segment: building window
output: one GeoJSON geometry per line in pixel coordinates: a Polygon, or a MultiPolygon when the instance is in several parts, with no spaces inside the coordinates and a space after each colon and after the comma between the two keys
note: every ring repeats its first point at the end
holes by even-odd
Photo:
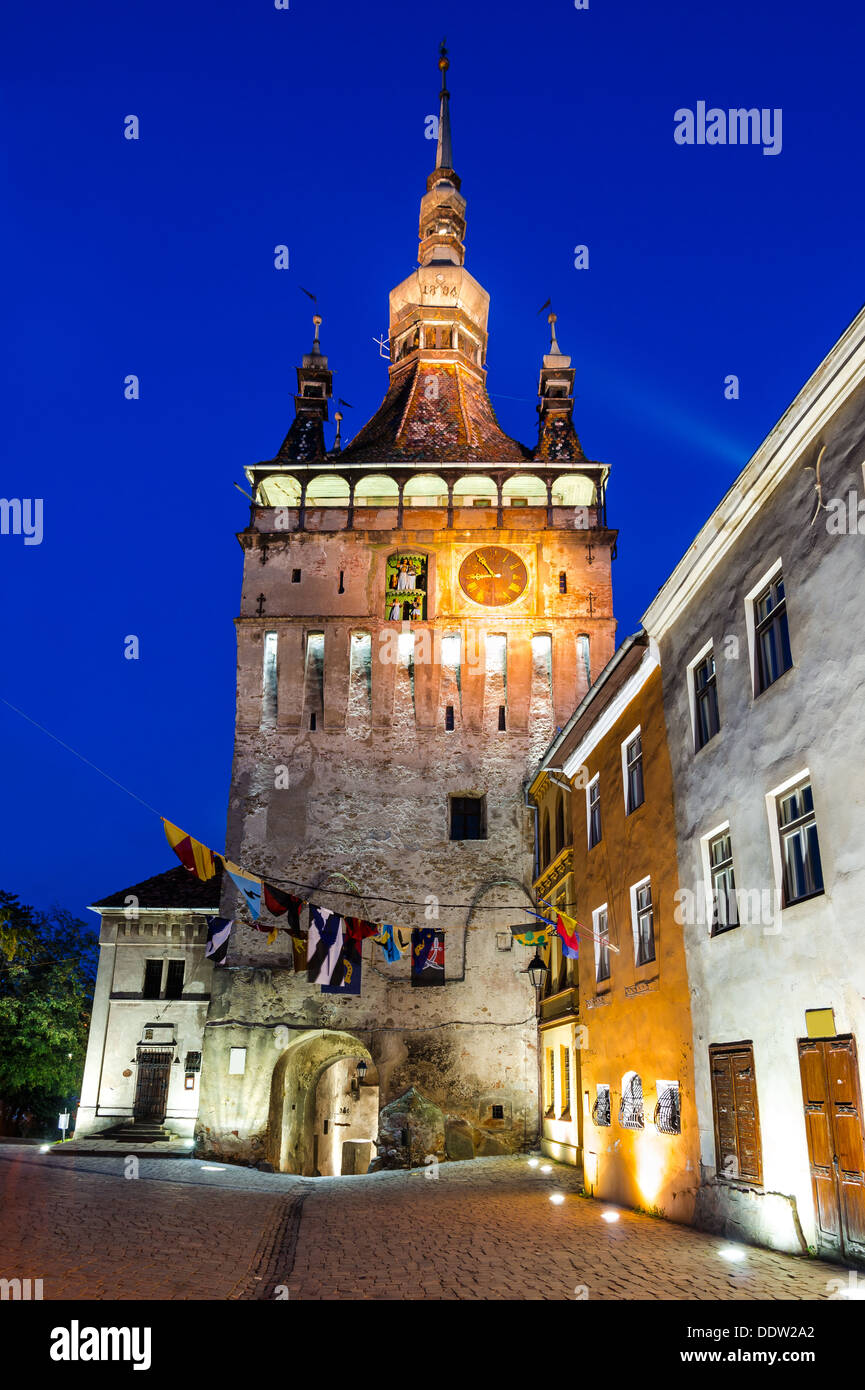
{"type": "Polygon", "coordinates": [[[561,1087],[561,1113],[560,1118],[570,1119],[571,1093],[570,1053],[568,1046],[560,1046],[561,1087]]]}
{"type": "Polygon", "coordinates": [[[291,583],[301,583],[301,570],[296,568],[292,570],[291,583]]]}
{"type": "Polygon", "coordinates": [[[184,1090],[194,1090],[195,1084],[195,1073],[188,1073],[185,1075],[184,1086],[184,1090]]]}
{"type": "Polygon", "coordinates": [[[591,686],[590,642],[587,634],[580,634],[577,638],[578,658],[582,664],[585,675],[587,689],[591,686]]]}
{"type": "Polygon", "coordinates": [[[781,854],[783,903],[785,907],[823,892],[823,878],[811,783],[807,781],[776,798],[781,854]]]}
{"type": "Polygon", "coordinates": [[[714,654],[711,650],[693,667],[695,734],[696,752],[703,748],[720,729],[718,700],[714,654]]]}
{"type": "Polygon", "coordinates": [[[315,711],[310,714],[310,721],[309,725],[310,731],[316,731],[317,727],[317,715],[315,711]]]}
{"type": "Polygon", "coordinates": [[[185,962],[181,960],[172,960],[168,961],[165,994],[165,999],[178,999],[182,996],[185,968],[185,962]]]}
{"type": "Polygon", "coordinates": [[[644,791],[641,732],[639,728],[623,745],[623,762],[626,814],[630,814],[644,803],[644,791]]]}
{"type": "Polygon", "coordinates": [[[451,797],[450,802],[450,840],[476,840],[486,838],[485,815],[485,799],[481,797],[451,797]]]}
{"type": "Polygon", "coordinates": [[[446,706],[445,715],[445,731],[453,731],[455,727],[454,714],[454,706],[450,704],[446,706]]]}
{"type": "Polygon", "coordinates": [[[186,1053],[184,1069],[186,1073],[192,1073],[200,1071],[201,1067],[201,1052],[195,1052],[191,1051],[186,1053]]]}
{"type": "Polygon", "coordinates": [[[338,594],[342,594],[345,592],[344,585],[344,571],[340,570],[339,575],[338,594]]]}
{"type": "Polygon", "coordinates": [[[708,846],[710,874],[711,878],[712,912],[711,935],[717,935],[739,925],[730,833],[726,829],[711,839],[708,846]]]}
{"type": "Polygon", "coordinates": [[[717,1177],[758,1184],[762,1184],[762,1161],[760,1128],[752,1042],[730,1045],[714,1045],[709,1048],[715,1139],[717,1177]]]}
{"type": "Polygon", "coordinates": [[[549,815],[545,810],[543,817],[543,821],[541,843],[541,867],[546,868],[551,859],[551,845],[549,815]]]}
{"type": "Polygon", "coordinates": [[[619,1123],[623,1128],[636,1129],[644,1129],[643,1095],[641,1078],[636,1072],[629,1072],[622,1079],[622,1095],[619,1113],[619,1123]]]}
{"type": "Polygon", "coordinates": [[[635,961],[638,966],[647,964],[655,960],[655,946],[651,884],[648,880],[631,889],[632,915],[635,944],[635,961]]]}
{"type": "Polygon", "coordinates": [[[588,839],[588,845],[590,849],[600,842],[602,835],[600,789],[600,775],[598,774],[588,786],[587,791],[588,839]]]}
{"type": "Polygon", "coordinates": [[[493,1104],[491,1108],[491,1118],[495,1121],[504,1121],[504,1106],[500,1104],[493,1104]]]}
{"type": "Polygon", "coordinates": [[[658,1099],[654,1114],[654,1123],[659,1133],[670,1134],[681,1134],[681,1116],[679,1086],[678,1081],[666,1081],[660,1080],[655,1083],[658,1099]]]}
{"type": "Polygon", "coordinates": [[[755,667],[755,695],[762,693],[792,666],[783,574],[779,571],[753,600],[755,667]]]}
{"type": "Polygon", "coordinates": [[[596,1127],[609,1127],[611,1122],[610,1089],[608,1085],[596,1085],[596,1099],[592,1108],[592,1119],[596,1127]]]}
{"type": "Polygon", "coordinates": [[[567,573],[564,571],[559,572],[559,591],[562,595],[567,593],[567,573]]]}
{"type": "Polygon", "coordinates": [[[145,960],[145,968],[143,988],[143,999],[160,999],[163,964],[163,960],[145,960]]]}
{"type": "Polygon", "coordinates": [[[265,633],[264,640],[262,701],[262,724],[272,726],[276,723],[277,711],[277,662],[278,634],[272,631],[265,633]]]}
{"type": "Polygon", "coordinates": [[[546,1078],[546,1116],[551,1117],[555,1116],[555,1055],[553,1049],[547,1049],[546,1055],[547,1059],[546,1078]]]}
{"type": "Polygon", "coordinates": [[[500,705],[498,709],[498,731],[506,731],[506,705],[500,705]]]}
{"type": "Polygon", "coordinates": [[[560,853],[564,849],[566,842],[565,817],[564,796],[560,793],[557,800],[556,811],[556,854],[560,853]]]}
{"type": "Polygon", "coordinates": [[[593,918],[596,976],[596,982],[601,983],[610,979],[610,965],[608,911],[606,905],[593,913],[593,918]]]}

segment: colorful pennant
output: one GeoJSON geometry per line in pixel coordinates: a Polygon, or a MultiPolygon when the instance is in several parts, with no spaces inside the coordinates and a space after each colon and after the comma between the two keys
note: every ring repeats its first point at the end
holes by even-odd
{"type": "Polygon", "coordinates": [[[202,881],[207,881],[216,875],[216,857],[209,848],[189,835],[178,827],[163,818],[164,831],[169,844],[185,867],[202,881]]]}

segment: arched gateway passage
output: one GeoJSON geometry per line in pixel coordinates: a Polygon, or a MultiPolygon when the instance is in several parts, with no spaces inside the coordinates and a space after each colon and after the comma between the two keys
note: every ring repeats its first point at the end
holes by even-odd
{"type": "Polygon", "coordinates": [[[297,1034],[278,1059],[272,1077],[269,1115],[267,1157],[276,1170],[307,1176],[329,1176],[366,1171],[375,1150],[373,1142],[377,1134],[379,1099],[378,1074],[367,1047],[345,1031],[312,1030],[297,1034]],[[357,1063],[363,1058],[368,1068],[362,1085],[357,1078],[357,1063]]]}

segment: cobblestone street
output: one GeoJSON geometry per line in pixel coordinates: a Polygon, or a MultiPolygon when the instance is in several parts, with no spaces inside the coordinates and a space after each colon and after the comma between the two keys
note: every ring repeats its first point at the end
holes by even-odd
{"type": "Polygon", "coordinates": [[[841,1267],[738,1245],[743,1258],[732,1263],[721,1255],[731,1243],[623,1209],[613,1224],[602,1219],[605,1205],[579,1196],[579,1174],[558,1164],[547,1174],[528,1166],[525,1158],[494,1158],[439,1166],[437,1179],[420,1170],[338,1179],[305,1179],[229,1167],[220,1170],[198,1160],[141,1159],[136,1181],[123,1177],[123,1160],[41,1154],[35,1149],[0,1144],[0,1278],[43,1278],[45,1299],[241,1299],[274,1297],[277,1285],[287,1286],[291,1299],[365,1299],[812,1300],[829,1298],[847,1276],[841,1267]],[[555,1191],[565,1198],[559,1205],[548,1200],[555,1191]]]}

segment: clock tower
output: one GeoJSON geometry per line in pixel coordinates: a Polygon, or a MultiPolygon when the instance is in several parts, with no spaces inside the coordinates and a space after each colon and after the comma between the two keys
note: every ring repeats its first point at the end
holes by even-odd
{"type": "MultiPolygon", "coordinates": [[[[501,431],[486,389],[489,295],[465,267],[466,201],[453,165],[446,52],[442,48],[438,153],[420,205],[418,268],[390,293],[388,385],[382,404],[349,443],[342,444],[340,415],[329,447],[332,377],[316,315],[314,340],[297,371],[294,420],[276,457],[246,469],[255,502],[240,541],[245,558],[238,638],[236,734],[226,851],[230,859],[328,910],[412,931],[441,931],[444,958],[437,989],[413,974],[411,952],[392,960],[371,937],[361,943],[360,993],[332,994],[295,969],[290,936],[235,925],[226,969],[216,970],[205,1043],[199,1133],[206,1150],[303,1173],[361,1171],[370,1157],[384,1165],[519,1150],[535,1141],[538,1131],[536,998],[525,969],[532,953],[512,940],[511,927],[531,927],[534,827],[523,789],[530,770],[615,649],[610,573],[615,534],[606,525],[607,465],[586,459],[573,422],[574,368],[557,343],[555,314],[540,372],[537,440],[526,446],[501,431]]],[[[241,901],[226,879],[222,915],[244,919],[241,901]]]]}

